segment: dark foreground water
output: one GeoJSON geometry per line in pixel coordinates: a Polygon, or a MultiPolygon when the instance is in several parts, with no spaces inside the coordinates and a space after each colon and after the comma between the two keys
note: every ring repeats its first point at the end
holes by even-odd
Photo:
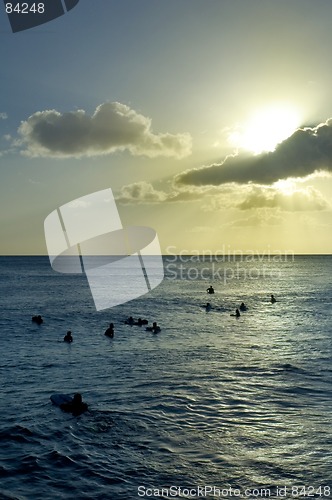
{"type": "Polygon", "coordinates": [[[0,342],[0,498],[39,500],[71,499],[198,498],[332,498],[332,332],[331,319],[332,297],[332,257],[301,257],[229,262],[169,257],[165,264],[166,280],[151,293],[139,299],[106,311],[96,312],[84,277],[56,274],[50,267],[47,257],[0,258],[1,327],[0,342]],[[78,418],[66,414],[51,404],[49,397],[54,392],[72,393],[81,391],[91,410],[78,418]],[[126,326],[123,322],[129,315],[145,317],[162,325],[161,334],[153,335],[143,328],[126,326]],[[243,300],[249,309],[237,319],[229,315],[243,300]],[[115,325],[115,339],[105,337],[104,332],[111,320],[115,325]],[[45,323],[40,326],[30,323],[33,314],[42,314],[45,323]],[[62,339],[68,329],[73,332],[74,344],[66,345],[62,339]],[[215,296],[208,296],[204,290],[212,283],[216,290],[215,296]],[[275,305],[268,303],[271,292],[279,299],[275,305]],[[202,307],[208,300],[214,308],[208,313],[202,307]]]}

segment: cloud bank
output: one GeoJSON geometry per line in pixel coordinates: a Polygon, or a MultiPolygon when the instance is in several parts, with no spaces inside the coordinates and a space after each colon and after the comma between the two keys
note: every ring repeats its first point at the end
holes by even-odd
{"type": "Polygon", "coordinates": [[[265,185],[269,185],[281,179],[294,178],[302,178],[319,171],[332,172],[332,118],[314,128],[308,127],[296,130],[293,135],[278,145],[274,151],[256,156],[250,156],[241,154],[228,156],[224,161],[218,164],[188,170],[176,176],[175,182],[180,185],[202,186],[207,185],[217,186],[232,182],[240,184],[254,183],[265,185]]]}
{"type": "Polygon", "coordinates": [[[323,197],[319,191],[311,186],[303,189],[297,189],[288,195],[273,187],[257,186],[252,186],[246,196],[244,200],[239,203],[236,207],[242,210],[247,210],[265,208],[278,208],[284,211],[294,212],[303,211],[318,211],[332,208],[323,197]]]}
{"type": "Polygon", "coordinates": [[[293,187],[292,193],[284,193],[277,187],[273,186],[228,184],[227,186],[198,188],[193,186],[189,188],[180,190],[174,189],[169,192],[155,189],[153,185],[145,181],[140,181],[122,187],[116,199],[119,203],[128,204],[157,204],[161,203],[200,202],[203,212],[215,212],[230,209],[237,209],[242,211],[259,210],[277,210],[285,212],[297,212],[330,210],[331,206],[318,190],[311,186],[300,188],[293,187]]]}
{"type": "Polygon", "coordinates": [[[166,202],[188,202],[201,201],[206,197],[212,196],[215,194],[220,195],[223,191],[228,193],[231,191],[229,187],[225,188],[220,188],[208,187],[198,188],[194,187],[182,189],[173,189],[168,192],[156,189],[152,184],[145,181],[140,181],[123,186],[116,198],[117,201],[124,204],[146,204],[166,202]]]}
{"type": "Polygon", "coordinates": [[[157,134],[153,133],[151,127],[151,119],[140,114],[126,105],[116,102],[100,104],[91,117],[83,110],[79,110],[62,114],[55,110],[47,110],[35,113],[21,124],[18,131],[21,137],[21,143],[25,149],[23,153],[31,157],[76,157],[104,155],[118,151],[128,150],[132,155],[141,155],[153,158],[159,156],[182,158],[190,154],[192,142],[190,135],[186,133],[180,134],[161,133],[157,134]]]}

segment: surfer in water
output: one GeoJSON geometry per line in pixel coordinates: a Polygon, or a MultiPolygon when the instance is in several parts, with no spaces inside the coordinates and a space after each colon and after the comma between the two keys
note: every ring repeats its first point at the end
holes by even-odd
{"type": "Polygon", "coordinates": [[[210,285],[210,287],[206,290],[208,294],[213,294],[215,293],[214,289],[212,285],[210,285]]]}
{"type": "Polygon", "coordinates": [[[236,309],[236,310],[235,314],[234,314],[229,315],[237,318],[239,318],[241,316],[240,313],[239,309],[236,309]]]}
{"type": "Polygon", "coordinates": [[[75,416],[77,416],[88,410],[88,405],[84,402],[82,400],[82,396],[80,393],[76,393],[73,398],[71,402],[66,403],[62,403],[60,406],[61,409],[66,412],[71,413],[75,416]]]}
{"type": "Polygon", "coordinates": [[[142,326],[148,324],[148,320],[140,318],[138,318],[137,322],[132,323],[136,326],[142,326]]]}
{"type": "Polygon", "coordinates": [[[41,315],[37,315],[39,316],[33,316],[32,318],[32,322],[37,323],[39,325],[41,325],[43,323],[43,319],[42,319],[41,315]]]}
{"type": "Polygon", "coordinates": [[[276,300],[274,296],[275,295],[271,295],[271,299],[270,300],[272,304],[276,302],[276,300]]]}
{"type": "Polygon", "coordinates": [[[147,326],[146,331],[150,331],[155,334],[159,333],[161,330],[160,326],[156,324],[158,323],[157,322],[153,322],[153,326],[152,327],[148,327],[147,326]]]}
{"type": "Polygon", "coordinates": [[[63,340],[65,340],[63,341],[69,343],[73,342],[73,338],[71,332],[72,331],[68,331],[65,336],[63,340]]]}
{"type": "Polygon", "coordinates": [[[247,306],[242,302],[239,309],[242,311],[246,311],[247,310],[247,306]]]}
{"type": "Polygon", "coordinates": [[[105,332],[105,336],[107,336],[111,338],[115,337],[114,336],[114,324],[112,323],[110,323],[109,327],[105,332]]]}

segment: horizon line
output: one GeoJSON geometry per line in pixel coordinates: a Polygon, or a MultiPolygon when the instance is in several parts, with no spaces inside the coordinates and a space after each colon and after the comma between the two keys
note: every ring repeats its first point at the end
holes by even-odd
{"type": "MultiPolygon", "coordinates": [[[[183,256],[204,257],[235,257],[248,256],[252,257],[259,256],[263,257],[274,256],[332,256],[332,252],[328,253],[301,253],[279,252],[276,253],[252,251],[252,253],[247,253],[240,250],[236,250],[223,254],[210,252],[212,253],[183,253],[161,254],[162,257],[179,257],[183,256]]],[[[49,254],[0,254],[0,257],[49,257],[49,254]]],[[[92,254],[88,257],[105,257],[110,256],[107,254],[92,254]]],[[[160,255],[154,254],[146,255],[146,256],[153,257],[157,257],[160,255]]],[[[69,256],[64,256],[61,258],[68,257],[76,257],[69,254],[69,256]]]]}

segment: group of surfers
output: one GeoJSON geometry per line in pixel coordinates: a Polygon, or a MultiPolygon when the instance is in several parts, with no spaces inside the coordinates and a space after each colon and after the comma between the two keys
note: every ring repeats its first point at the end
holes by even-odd
{"type": "MultiPolygon", "coordinates": [[[[61,404],[60,407],[63,411],[71,413],[75,416],[78,416],[88,410],[88,406],[82,399],[82,395],[79,393],[75,393],[71,401],[61,404]]],[[[36,315],[32,317],[31,321],[39,325],[43,324],[44,321],[41,315],[36,315]]],[[[64,342],[70,343],[73,342],[73,338],[71,332],[72,331],[68,331],[64,338],[64,342]]]]}
{"type": "MultiPolygon", "coordinates": [[[[148,320],[142,320],[140,317],[136,323],[131,316],[125,322],[125,324],[134,325],[140,326],[148,324],[148,320]]],[[[104,335],[110,338],[114,338],[114,324],[110,322],[109,326],[104,333],[104,335]]],[[[159,333],[161,330],[159,326],[154,321],[152,327],[146,327],[146,331],[149,331],[153,333],[159,333]]],[[[69,343],[73,342],[73,338],[71,332],[72,331],[68,331],[64,338],[65,342],[69,343]]]]}
{"type": "MultiPolygon", "coordinates": [[[[132,326],[134,325],[139,326],[148,325],[148,320],[139,318],[136,322],[131,315],[124,323],[132,326]]],[[[146,327],[146,331],[149,331],[153,333],[160,333],[161,329],[157,322],[153,322],[152,327],[146,327]]],[[[104,334],[106,336],[110,338],[114,338],[114,324],[110,323],[104,334]]],[[[72,343],[73,339],[72,332],[68,330],[66,334],[62,340],[67,343],[72,343]]],[[[43,319],[40,315],[32,317],[32,322],[40,325],[43,323],[43,319]]]]}
{"type": "MultiPolygon", "coordinates": [[[[148,320],[140,318],[139,317],[137,321],[131,316],[127,318],[124,323],[131,326],[140,326],[148,325],[148,320]]],[[[153,322],[152,327],[147,326],[145,330],[154,333],[158,333],[162,330],[158,324],[157,326],[157,322],[153,322]]]]}
{"type": "MultiPolygon", "coordinates": [[[[242,312],[247,311],[247,306],[246,306],[243,301],[240,306],[235,310],[235,314],[230,314],[230,316],[237,317],[237,318],[241,316],[240,310],[242,312]]],[[[206,292],[209,294],[213,294],[216,292],[211,284],[207,289],[206,292]]],[[[207,312],[211,310],[212,309],[212,305],[208,302],[205,306],[203,306],[206,310],[207,312]]],[[[270,298],[270,301],[273,305],[276,301],[276,299],[273,294],[272,294],[270,298]]]]}

